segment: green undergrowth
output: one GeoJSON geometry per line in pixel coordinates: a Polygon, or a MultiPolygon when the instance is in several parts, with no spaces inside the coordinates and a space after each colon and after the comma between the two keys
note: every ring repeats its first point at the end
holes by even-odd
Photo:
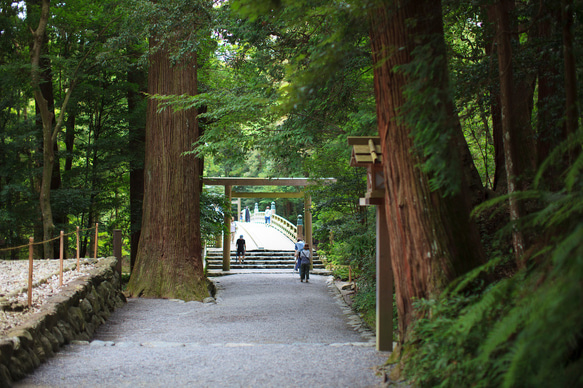
{"type": "MultiPolygon", "coordinates": [[[[564,185],[560,190],[544,190],[541,180],[544,169],[537,176],[535,190],[519,194],[520,198],[536,203],[538,209],[513,226],[523,231],[533,242],[524,257],[525,265],[510,276],[496,276],[496,271],[509,260],[501,255],[456,281],[437,299],[416,301],[416,306],[424,317],[415,323],[404,364],[404,374],[414,385],[422,387],[582,387],[583,383],[583,181],[581,174],[583,167],[583,157],[581,153],[563,175],[564,185]]],[[[580,138],[571,144],[581,144],[580,138]]]]}

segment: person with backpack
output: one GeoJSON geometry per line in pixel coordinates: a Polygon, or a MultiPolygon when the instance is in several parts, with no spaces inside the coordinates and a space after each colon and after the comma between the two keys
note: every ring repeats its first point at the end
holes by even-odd
{"type": "Polygon", "coordinates": [[[306,243],[301,251],[299,252],[298,259],[300,263],[300,278],[302,283],[305,280],[307,284],[309,281],[309,274],[311,262],[310,257],[310,253],[309,244],[306,243]]]}
{"type": "Polygon", "coordinates": [[[299,253],[303,250],[304,244],[305,243],[301,240],[303,239],[298,238],[298,240],[295,244],[295,253],[294,251],[295,263],[294,272],[298,270],[300,266],[299,253]]]}

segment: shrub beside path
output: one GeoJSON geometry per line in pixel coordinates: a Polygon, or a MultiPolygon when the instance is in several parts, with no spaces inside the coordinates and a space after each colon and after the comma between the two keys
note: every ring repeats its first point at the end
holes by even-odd
{"type": "Polygon", "coordinates": [[[375,374],[376,367],[386,361],[388,353],[376,352],[373,336],[349,310],[328,277],[312,276],[308,284],[299,282],[299,276],[290,272],[285,274],[243,274],[226,276],[216,279],[218,291],[215,302],[206,303],[153,299],[130,299],[127,305],[117,310],[98,331],[93,342],[71,344],[28,377],[17,383],[16,387],[286,387],[298,386],[321,387],[376,387],[382,384],[381,378],[375,374]]]}

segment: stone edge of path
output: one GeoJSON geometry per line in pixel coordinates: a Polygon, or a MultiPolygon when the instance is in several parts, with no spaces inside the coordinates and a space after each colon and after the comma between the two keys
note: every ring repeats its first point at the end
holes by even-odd
{"type": "Polygon", "coordinates": [[[6,335],[0,336],[0,387],[11,387],[14,382],[21,379],[51,357],[64,345],[78,341],[89,341],[99,326],[105,322],[116,308],[123,306],[126,301],[120,287],[120,278],[115,269],[117,261],[113,256],[98,261],[88,275],[80,277],[64,286],[59,293],[51,297],[41,306],[40,311],[32,315],[22,324],[8,331],[6,335]]]}
{"type": "Polygon", "coordinates": [[[362,337],[366,339],[367,344],[371,346],[376,346],[376,335],[356,312],[351,307],[346,301],[341,290],[342,283],[335,282],[334,277],[332,276],[327,276],[326,282],[329,290],[334,296],[335,301],[341,308],[344,314],[347,318],[347,323],[356,331],[360,333],[362,337]]]}

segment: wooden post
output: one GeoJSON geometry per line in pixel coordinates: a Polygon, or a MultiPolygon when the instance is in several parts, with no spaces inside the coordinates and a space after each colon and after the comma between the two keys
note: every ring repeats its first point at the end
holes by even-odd
{"type": "Polygon", "coordinates": [[[117,260],[116,267],[116,271],[119,276],[119,284],[121,289],[122,284],[121,280],[122,270],[122,231],[119,229],[115,229],[113,232],[113,252],[114,258],[115,256],[117,260]]]}
{"type": "Polygon", "coordinates": [[[239,222],[245,222],[244,217],[242,217],[241,198],[237,198],[237,216],[235,219],[235,220],[239,220],[239,222]]]}
{"type": "Polygon", "coordinates": [[[353,146],[350,165],[354,167],[367,167],[367,192],[364,198],[360,198],[360,206],[376,205],[376,329],[376,347],[378,351],[392,351],[393,345],[393,326],[392,321],[393,309],[393,276],[389,245],[387,221],[384,208],[385,186],[385,178],[383,173],[380,140],[378,136],[371,137],[348,137],[348,143],[353,146]]]}
{"type": "MultiPolygon", "coordinates": [[[[222,271],[230,271],[230,252],[231,242],[230,238],[231,218],[226,211],[224,217],[225,230],[223,234],[223,262],[222,271]]],[[[232,185],[225,185],[225,191],[226,203],[231,204],[232,185]]]]}
{"type": "Polygon", "coordinates": [[[29,264],[28,285],[28,307],[31,307],[32,303],[32,293],[33,271],[33,246],[34,238],[30,236],[29,241],[29,264]]]}
{"type": "Polygon", "coordinates": [[[78,225],[76,228],[76,249],[77,267],[77,271],[80,271],[80,240],[79,231],[80,229],[78,225]]]}
{"type": "Polygon", "coordinates": [[[313,256],[314,248],[312,238],[312,229],[311,200],[311,195],[308,193],[304,193],[304,213],[305,243],[308,243],[310,248],[310,261],[311,259],[310,269],[314,268],[313,267],[313,256]]]}
{"type": "Polygon", "coordinates": [[[385,210],[383,206],[377,204],[376,209],[376,280],[377,284],[376,297],[376,347],[378,351],[393,351],[393,278],[392,267],[389,249],[388,230],[385,210]]]}
{"type": "Polygon", "coordinates": [[[64,231],[60,230],[60,250],[59,271],[59,286],[63,286],[63,269],[64,249],[64,231]]]}
{"type": "Polygon", "coordinates": [[[95,226],[95,239],[94,254],[94,258],[97,259],[98,245],[98,223],[96,223],[95,226]]]}

